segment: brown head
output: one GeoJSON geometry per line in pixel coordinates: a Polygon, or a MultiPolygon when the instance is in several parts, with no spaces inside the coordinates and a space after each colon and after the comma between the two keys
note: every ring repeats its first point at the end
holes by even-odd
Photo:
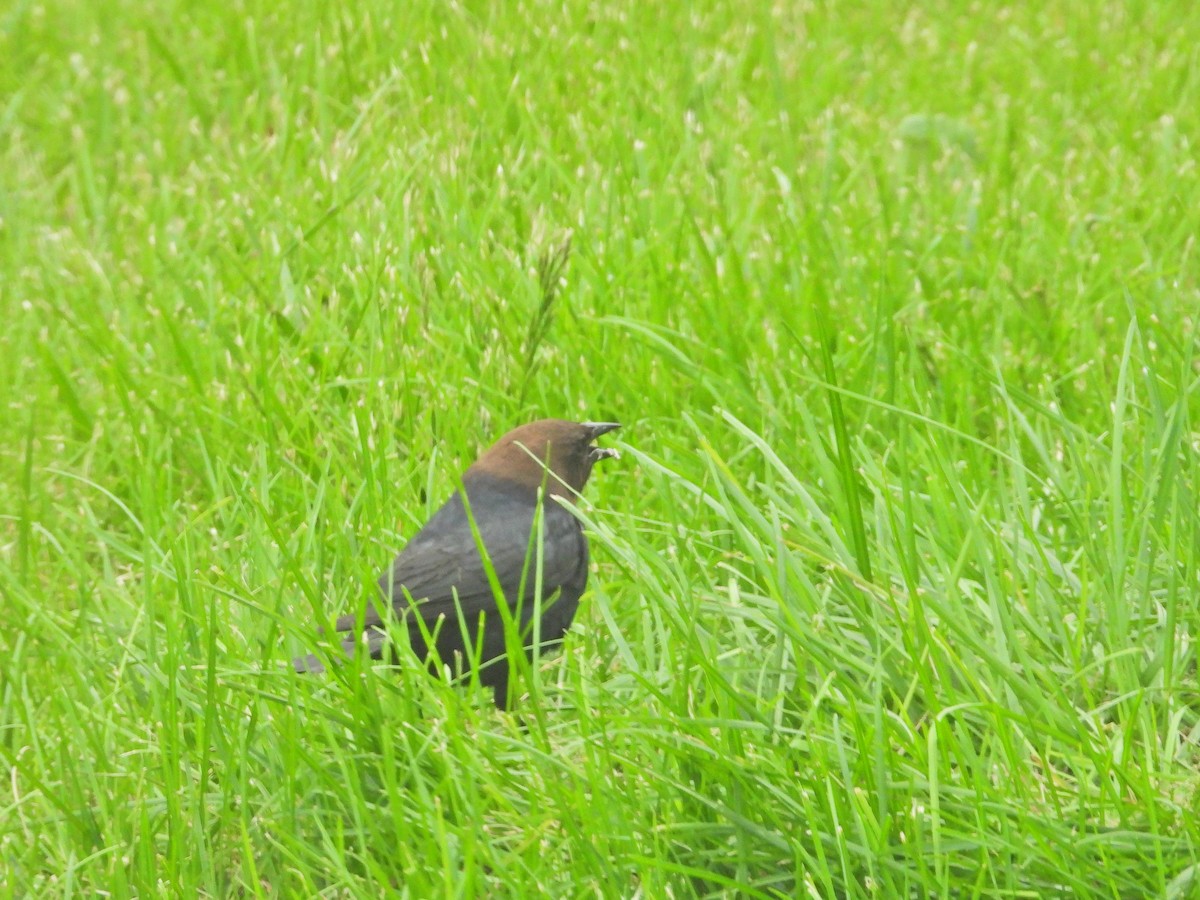
{"type": "Polygon", "coordinates": [[[594,443],[596,438],[620,427],[617,423],[578,423],[555,419],[544,419],[517,428],[507,433],[477,460],[464,476],[464,483],[469,487],[472,480],[480,478],[494,478],[512,482],[535,490],[545,482],[548,494],[571,498],[584,488],[595,462],[605,458],[620,456],[617,450],[597,447],[594,443]]]}

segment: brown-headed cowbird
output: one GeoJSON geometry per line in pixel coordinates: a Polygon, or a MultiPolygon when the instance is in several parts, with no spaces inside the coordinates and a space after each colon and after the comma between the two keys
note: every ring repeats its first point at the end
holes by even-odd
{"type": "MultiPolygon", "coordinates": [[[[365,639],[346,638],[341,644],[349,657],[364,643],[373,658],[381,658],[386,650],[385,614],[389,610],[406,630],[412,648],[422,660],[430,660],[428,633],[441,664],[466,671],[474,655],[480,663],[475,675],[482,684],[493,688],[496,706],[508,708],[510,666],[506,657],[505,622],[478,548],[482,542],[499,588],[529,657],[536,642],[540,647],[560,641],[571,623],[588,578],[588,543],[578,520],[555,498],[574,499],[586,484],[595,462],[619,453],[594,445],[594,439],[619,427],[613,423],[581,423],[546,418],[509,431],[462,475],[462,491],[457,491],[403,549],[378,581],[386,602],[384,614],[373,604],[362,615],[343,615],[336,623],[337,632],[365,631],[365,639]],[[539,552],[534,524],[541,496],[540,601],[537,595],[539,552]],[[537,638],[532,627],[535,608],[541,610],[537,638]]],[[[297,672],[321,672],[325,668],[316,656],[295,659],[297,672]]]]}

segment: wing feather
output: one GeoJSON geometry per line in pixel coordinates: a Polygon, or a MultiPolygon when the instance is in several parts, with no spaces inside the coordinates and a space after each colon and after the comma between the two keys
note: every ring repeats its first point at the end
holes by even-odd
{"type": "MultiPolygon", "coordinates": [[[[428,632],[437,634],[436,647],[444,663],[471,644],[479,644],[482,661],[504,654],[503,620],[460,494],[453,496],[403,550],[379,580],[384,602],[367,609],[361,620],[356,613],[340,617],[336,630],[349,633],[362,626],[368,631],[371,656],[380,656],[384,644],[378,637],[383,620],[378,607],[387,608],[388,600],[396,617],[409,622],[409,640],[421,656],[428,654],[423,632],[413,616],[419,616],[428,632]]],[[[519,615],[523,634],[537,605],[537,550],[532,541],[535,505],[526,494],[487,489],[470,491],[471,513],[510,612],[519,615]]],[[[587,541],[576,518],[554,501],[542,506],[541,584],[542,644],[559,640],[570,623],[587,580],[587,541]]],[[[349,639],[343,645],[352,654],[357,642],[349,639]]]]}

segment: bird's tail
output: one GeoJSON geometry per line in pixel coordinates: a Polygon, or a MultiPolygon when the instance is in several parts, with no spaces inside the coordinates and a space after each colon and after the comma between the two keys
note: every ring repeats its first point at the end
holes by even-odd
{"type": "Polygon", "coordinates": [[[325,666],[318,657],[312,654],[295,658],[293,661],[293,665],[296,672],[302,674],[308,673],[319,674],[323,673],[327,670],[325,666]]]}
{"type": "MultiPolygon", "coordinates": [[[[387,637],[385,632],[377,628],[368,628],[364,635],[358,641],[348,638],[342,641],[342,649],[347,659],[353,659],[356,653],[365,651],[371,658],[378,659],[382,657],[387,637]]],[[[296,672],[302,674],[310,673],[319,674],[326,672],[327,668],[322,659],[312,653],[293,659],[293,665],[296,672]]]]}

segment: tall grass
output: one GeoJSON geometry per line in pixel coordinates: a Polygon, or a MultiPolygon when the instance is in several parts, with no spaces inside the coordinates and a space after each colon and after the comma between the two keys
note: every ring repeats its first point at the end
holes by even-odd
{"type": "Polygon", "coordinates": [[[0,884],[9,896],[135,895],[524,896],[1192,896],[1200,882],[1198,403],[1200,24],[1186,3],[848,7],[829,4],[359,4],[355,8],[16,3],[0,20],[0,709],[0,884]],[[498,713],[479,695],[422,676],[414,660],[297,679],[286,662],[318,641],[317,628],[372,594],[375,578],[496,434],[539,415],[622,421],[623,461],[599,469],[578,512],[592,533],[592,584],[564,653],[544,659],[519,717],[498,713]]]}

